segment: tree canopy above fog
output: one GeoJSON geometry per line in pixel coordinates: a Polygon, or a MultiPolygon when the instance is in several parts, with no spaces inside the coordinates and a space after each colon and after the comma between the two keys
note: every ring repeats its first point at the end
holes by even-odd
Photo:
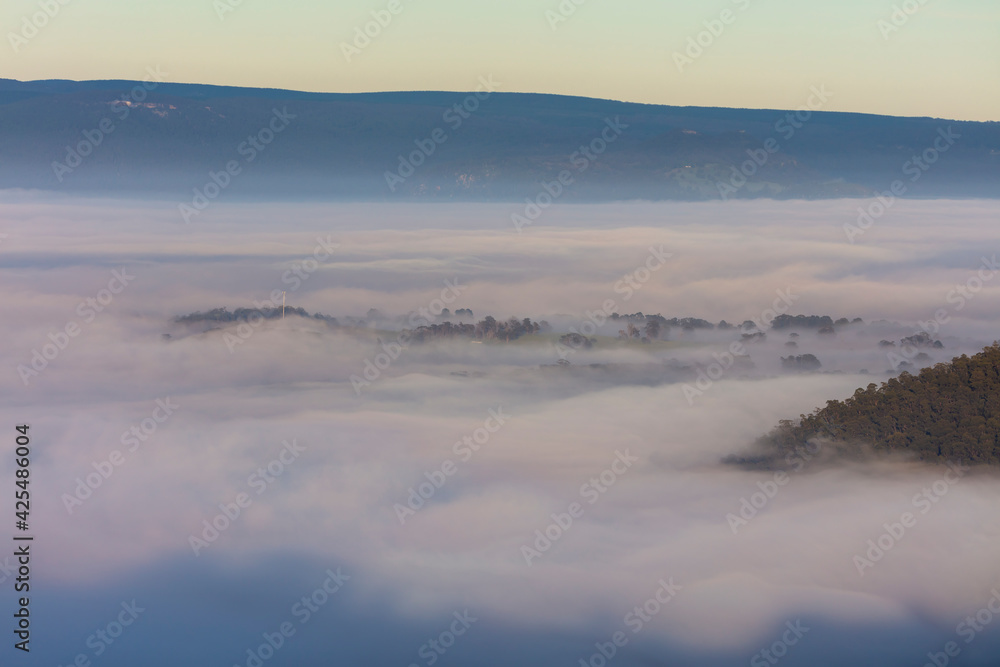
{"type": "Polygon", "coordinates": [[[1000,343],[995,343],[972,357],[964,355],[925,369],[914,375],[905,372],[879,386],[873,383],[857,391],[844,401],[832,400],[809,415],[800,415],[798,422],[783,420],[776,429],[757,442],[768,449],[785,454],[817,437],[855,446],[869,446],[876,452],[908,452],[925,461],[948,460],[989,464],[1000,464],[1000,343]]]}

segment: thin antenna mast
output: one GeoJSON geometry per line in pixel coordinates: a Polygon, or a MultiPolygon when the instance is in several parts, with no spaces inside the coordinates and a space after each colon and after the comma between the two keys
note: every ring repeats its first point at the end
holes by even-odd
{"type": "Polygon", "coordinates": [[[285,307],[285,291],[283,291],[282,313],[282,320],[284,319],[285,307]]]}

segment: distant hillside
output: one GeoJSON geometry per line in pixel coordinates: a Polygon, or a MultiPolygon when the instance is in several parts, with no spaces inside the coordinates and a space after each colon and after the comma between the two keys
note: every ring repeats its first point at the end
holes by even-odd
{"type": "Polygon", "coordinates": [[[997,197],[1000,193],[1000,124],[818,112],[803,123],[788,119],[786,111],[657,106],[561,96],[481,91],[480,101],[466,93],[426,92],[327,94],[168,83],[148,84],[149,92],[128,81],[0,81],[0,188],[27,188],[103,194],[152,193],[187,202],[206,189],[221,198],[474,199],[519,201],[538,198],[544,181],[562,202],[643,198],[695,200],[720,199],[719,183],[735,184],[728,197],[810,198],[872,195],[900,179],[906,186],[906,197],[997,197]],[[246,141],[271,126],[275,108],[283,115],[272,141],[255,148],[246,141]],[[948,147],[925,172],[910,161],[936,144],[948,147]],[[230,162],[238,166],[238,176],[219,175],[230,162]],[[744,185],[734,169],[742,164],[750,175],[744,185]],[[403,174],[389,187],[385,172],[403,174]],[[958,137],[948,144],[939,132],[951,132],[958,137]],[[210,172],[217,174],[220,189],[211,184],[210,172]],[[563,173],[567,185],[551,184],[563,173]]]}
{"type": "Polygon", "coordinates": [[[756,443],[763,451],[762,457],[733,458],[732,462],[757,462],[776,461],[816,437],[830,441],[847,451],[868,446],[875,452],[906,452],[923,461],[949,461],[1000,464],[1000,342],[971,357],[965,355],[923,370],[917,376],[905,373],[878,386],[871,384],[844,401],[828,401],[826,406],[810,415],[801,415],[798,421],[782,421],[777,428],[756,443]]]}

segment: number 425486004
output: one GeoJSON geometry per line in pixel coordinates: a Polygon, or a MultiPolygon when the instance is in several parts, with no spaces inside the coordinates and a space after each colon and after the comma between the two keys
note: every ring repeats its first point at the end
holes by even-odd
{"type": "Polygon", "coordinates": [[[20,425],[15,428],[18,434],[15,439],[16,445],[15,473],[16,481],[15,497],[16,501],[15,510],[17,520],[16,527],[21,530],[28,530],[28,520],[30,508],[30,494],[28,488],[30,477],[30,440],[28,436],[28,425],[20,425]]]}

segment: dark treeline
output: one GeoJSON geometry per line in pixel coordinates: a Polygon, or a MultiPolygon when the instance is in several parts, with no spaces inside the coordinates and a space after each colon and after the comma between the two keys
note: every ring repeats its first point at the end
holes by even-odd
{"type": "MultiPolygon", "coordinates": [[[[665,330],[671,328],[680,328],[685,330],[704,329],[713,329],[717,326],[703,319],[690,317],[680,318],[675,317],[668,319],[660,314],[645,314],[640,312],[632,314],[624,314],[612,313],[610,319],[614,321],[622,320],[633,323],[642,323],[657,322],[660,328],[665,330]]],[[[724,320],[720,324],[720,328],[727,328],[728,326],[724,320]]]]}
{"type": "Polygon", "coordinates": [[[791,315],[783,314],[775,317],[771,324],[772,329],[800,328],[811,329],[819,329],[825,327],[832,327],[834,323],[833,319],[829,316],[817,316],[791,315]]]}
{"type": "Polygon", "coordinates": [[[791,452],[814,438],[824,438],[849,446],[870,446],[877,452],[907,452],[924,461],[947,460],[988,464],[1000,464],[1000,343],[995,343],[972,357],[964,355],[925,369],[914,375],[905,372],[879,386],[872,384],[857,390],[852,397],[842,401],[832,400],[809,415],[800,415],[798,422],[783,420],[776,429],[759,440],[758,444],[781,455],[791,452]]]}
{"type": "Polygon", "coordinates": [[[804,354],[802,355],[794,355],[781,358],[782,367],[787,370],[798,371],[812,371],[817,370],[822,366],[817,357],[811,354],[804,354]]]}
{"type": "MultiPolygon", "coordinates": [[[[472,319],[474,313],[468,309],[455,310],[454,316],[459,319],[458,323],[451,322],[452,313],[446,309],[437,321],[411,330],[419,337],[426,338],[463,336],[487,339],[514,339],[527,334],[547,331],[550,327],[546,322],[534,323],[527,318],[499,321],[489,315],[475,324],[460,322],[464,318],[472,319]]],[[[619,335],[624,338],[667,338],[672,328],[688,332],[699,330],[732,330],[757,331],[757,325],[749,320],[738,326],[723,320],[717,324],[695,317],[667,318],[660,314],[646,314],[639,312],[631,314],[612,313],[608,319],[624,326],[619,335]]],[[[276,319],[282,317],[282,308],[269,306],[260,308],[237,308],[233,312],[224,307],[177,317],[173,321],[183,324],[206,322],[228,323],[255,320],[261,316],[265,319],[276,319]]],[[[855,318],[852,322],[843,317],[835,322],[829,316],[779,315],[770,324],[770,329],[788,329],[793,328],[831,330],[833,326],[862,323],[861,318],[855,318]]],[[[309,314],[303,307],[289,307],[284,308],[284,314],[322,320],[334,325],[340,324],[336,318],[319,313],[309,314]]],[[[364,319],[347,318],[346,324],[362,325],[388,319],[372,308],[364,319]]],[[[900,342],[923,346],[924,342],[916,336],[900,342]]]]}
{"type": "MultiPolygon", "coordinates": [[[[700,318],[690,317],[679,318],[675,317],[669,319],[660,314],[645,314],[639,312],[632,314],[611,313],[610,319],[638,325],[647,324],[655,321],[658,325],[656,330],[666,333],[675,328],[688,332],[696,330],[731,330],[739,328],[751,335],[760,331],[759,324],[752,320],[747,320],[738,326],[723,320],[716,324],[700,318]]],[[[770,330],[815,329],[822,333],[833,333],[837,327],[859,324],[865,324],[861,317],[850,320],[843,318],[836,320],[827,315],[796,315],[780,314],[766,325],[770,330]]]]}
{"type": "Polygon", "coordinates": [[[284,311],[284,316],[296,315],[301,317],[321,320],[334,325],[338,324],[336,318],[318,313],[311,315],[303,308],[285,307],[275,307],[251,308],[241,308],[231,311],[224,307],[215,309],[205,312],[196,312],[188,315],[175,317],[174,322],[181,324],[194,324],[202,322],[209,322],[226,323],[255,321],[262,317],[266,319],[281,319],[284,311]]]}
{"type": "Polygon", "coordinates": [[[491,316],[487,316],[476,324],[454,323],[446,322],[421,326],[411,330],[404,330],[411,342],[423,342],[434,339],[467,338],[478,340],[493,340],[507,342],[515,340],[523,336],[538,333],[550,329],[547,323],[532,322],[529,318],[520,319],[513,317],[505,321],[499,321],[491,316]]]}

